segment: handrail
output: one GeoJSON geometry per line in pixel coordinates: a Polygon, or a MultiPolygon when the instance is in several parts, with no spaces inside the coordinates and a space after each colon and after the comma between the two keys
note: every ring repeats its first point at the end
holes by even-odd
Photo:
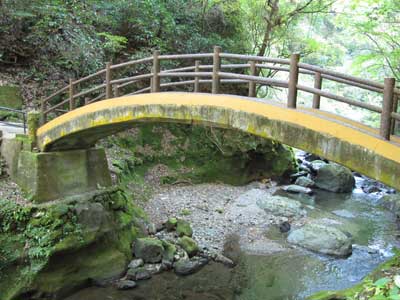
{"type": "Polygon", "coordinates": [[[394,79],[385,79],[385,83],[378,82],[326,69],[313,65],[299,62],[300,56],[296,54],[291,55],[290,59],[265,57],[228,53],[223,53],[220,47],[215,47],[213,53],[179,54],[160,55],[159,51],[155,51],[152,56],[116,64],[107,63],[105,68],[87,76],[76,80],[71,79],[68,85],[46,97],[41,102],[42,122],[45,123],[49,113],[60,113],[75,109],[78,98],[85,96],[84,105],[100,100],[124,95],[131,95],[149,92],[158,92],[165,88],[184,86],[192,86],[194,92],[199,92],[201,84],[211,86],[212,93],[218,93],[220,84],[248,84],[248,97],[256,97],[256,85],[279,87],[288,89],[287,107],[295,109],[297,105],[297,92],[301,91],[313,94],[312,108],[316,109],[320,108],[321,97],[330,99],[381,114],[380,136],[384,139],[389,140],[393,130],[395,122],[400,122],[400,114],[397,110],[400,96],[400,89],[395,87],[394,79]],[[378,106],[341,96],[322,89],[322,80],[328,80],[378,93],[383,94],[383,106],[378,106]],[[285,72],[289,74],[289,80],[282,80],[264,76],[258,70],[266,69],[278,72],[285,72]],[[182,61],[186,61],[184,66],[162,70],[161,63],[167,61],[182,61]],[[314,77],[314,86],[309,86],[299,83],[299,73],[314,77]],[[148,74],[141,74],[136,71],[132,73],[132,66],[147,64],[144,68],[148,74]],[[51,106],[51,100],[56,99],[66,93],[68,98],[56,104],[51,106]],[[225,63],[230,60],[243,61],[238,63],[225,63]],[[94,84],[88,84],[94,78],[98,78],[94,84]],[[150,71],[148,63],[153,64],[150,71]],[[183,80],[189,76],[190,80],[183,80]],[[200,64],[203,59],[206,63],[200,64]],[[119,70],[125,67],[130,67],[123,70],[119,70]],[[114,73],[117,69],[119,73],[114,73]]]}
{"type": "MultiPolygon", "coordinates": [[[[23,126],[24,133],[26,133],[27,126],[26,125],[26,112],[22,110],[19,110],[7,107],[0,106],[0,110],[5,111],[14,112],[12,113],[22,114],[23,124],[22,128],[23,126]]],[[[10,122],[5,121],[1,121],[2,124],[7,124],[5,125],[20,127],[10,122]]]]}

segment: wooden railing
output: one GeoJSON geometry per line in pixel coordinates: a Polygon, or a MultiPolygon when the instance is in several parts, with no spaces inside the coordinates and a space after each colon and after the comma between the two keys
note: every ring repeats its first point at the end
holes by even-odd
{"type": "Polygon", "coordinates": [[[200,85],[211,85],[211,93],[216,94],[220,93],[221,84],[248,84],[248,97],[256,97],[256,85],[276,86],[288,89],[287,108],[296,109],[299,90],[313,94],[312,108],[320,109],[321,96],[327,98],[371,111],[380,114],[380,136],[388,141],[394,129],[395,123],[400,121],[400,115],[397,110],[400,94],[400,90],[395,87],[395,78],[385,78],[384,83],[377,82],[329,70],[316,66],[300,62],[300,54],[292,54],[290,59],[274,58],[224,53],[216,46],[213,53],[166,55],[161,55],[159,51],[154,51],[153,56],[114,65],[107,63],[106,68],[83,78],[76,80],[71,79],[68,85],[42,100],[41,105],[42,123],[46,122],[50,113],[63,113],[93,102],[120,96],[138,94],[147,92],[156,93],[166,88],[181,86],[192,86],[194,92],[200,92],[200,85]],[[322,80],[328,80],[382,94],[383,100],[383,106],[378,106],[331,93],[322,89],[322,80]],[[177,61],[175,60],[194,62],[194,65],[180,68],[161,70],[161,61],[177,61]],[[282,80],[258,75],[263,68],[273,71],[289,72],[289,80],[282,80]],[[144,74],[137,72],[132,76],[118,78],[120,70],[127,68],[131,69],[138,66],[145,66],[148,70],[151,66],[151,72],[144,74]],[[314,76],[314,87],[299,84],[299,74],[314,76]],[[141,84],[141,88],[124,93],[125,89],[135,84],[141,84]],[[222,64],[222,60],[227,61],[232,60],[246,62],[239,64],[222,64]],[[95,79],[100,82],[82,88],[83,83],[89,83],[95,79]],[[163,78],[178,78],[180,81],[163,82],[163,78]],[[51,105],[53,101],[64,95],[68,95],[58,103],[51,105]],[[213,63],[211,64],[201,64],[201,60],[213,63]],[[232,73],[237,69],[241,69],[242,73],[232,73]],[[244,69],[249,74],[243,74],[244,69]],[[183,78],[189,78],[189,80],[180,80],[183,78]]]}

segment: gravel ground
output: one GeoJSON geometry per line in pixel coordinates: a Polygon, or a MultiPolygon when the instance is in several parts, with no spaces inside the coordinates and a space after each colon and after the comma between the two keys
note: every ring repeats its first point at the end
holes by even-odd
{"type": "Polygon", "coordinates": [[[189,221],[193,227],[194,237],[201,247],[218,252],[222,252],[225,240],[234,233],[240,237],[240,245],[242,250],[253,254],[266,254],[284,250],[286,247],[282,241],[273,241],[267,237],[269,230],[284,222],[287,218],[275,216],[267,213],[250,200],[247,204],[243,204],[243,194],[252,189],[260,189],[264,193],[272,194],[276,189],[276,183],[272,182],[266,184],[255,182],[245,186],[238,187],[222,184],[177,185],[157,187],[150,199],[142,205],[152,223],[159,224],[164,222],[170,217],[177,217],[189,221]]]}
{"type": "Polygon", "coordinates": [[[21,190],[16,183],[15,183],[8,177],[2,177],[4,178],[0,178],[0,199],[4,199],[11,200],[19,204],[25,205],[29,203],[24,197],[21,190]]]}

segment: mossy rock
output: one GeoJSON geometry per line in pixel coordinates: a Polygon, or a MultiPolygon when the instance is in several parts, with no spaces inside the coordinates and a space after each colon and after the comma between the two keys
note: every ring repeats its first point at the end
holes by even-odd
{"type": "Polygon", "coordinates": [[[193,231],[189,222],[186,221],[181,219],[178,219],[177,222],[176,231],[179,237],[185,236],[192,237],[193,233],[193,231]]]}
{"type": "MultiPolygon", "coordinates": [[[[35,205],[23,206],[7,200],[0,200],[0,292],[2,300],[19,299],[27,299],[45,294],[55,299],[61,298],[86,284],[91,280],[100,280],[121,275],[132,256],[131,249],[132,242],[137,238],[140,233],[133,222],[122,222],[118,214],[122,211],[113,209],[111,205],[113,199],[120,197],[121,190],[114,188],[92,194],[81,196],[44,205],[35,205]]],[[[136,217],[136,210],[132,201],[126,201],[123,209],[125,214],[130,214],[131,219],[136,217]]]]}
{"type": "Polygon", "coordinates": [[[134,254],[136,258],[141,258],[146,263],[156,263],[161,262],[164,251],[163,243],[158,239],[154,238],[138,238],[134,243],[134,254]]]}
{"type": "Polygon", "coordinates": [[[173,218],[169,218],[165,224],[166,228],[168,231],[172,231],[175,230],[177,225],[178,221],[177,219],[172,217],[173,218]]]}
{"type": "Polygon", "coordinates": [[[164,261],[164,259],[171,262],[174,260],[174,256],[176,253],[176,246],[173,244],[167,241],[163,240],[162,242],[164,249],[164,251],[162,257],[164,261]]]}
{"type": "Polygon", "coordinates": [[[160,164],[166,165],[170,171],[169,174],[163,174],[160,178],[161,184],[171,184],[181,181],[196,183],[209,182],[222,182],[234,185],[242,185],[254,180],[265,178],[274,178],[278,179],[287,174],[295,171],[297,167],[292,150],[280,143],[235,130],[215,128],[208,126],[169,123],[141,124],[128,131],[119,133],[109,139],[109,144],[116,144],[125,151],[131,152],[129,160],[135,165],[128,168],[125,164],[119,168],[123,174],[119,174],[120,178],[127,181],[135,177],[135,173],[142,176],[155,165],[160,164]]]}
{"type": "Polygon", "coordinates": [[[185,236],[182,237],[178,239],[178,244],[186,251],[190,258],[194,256],[198,253],[199,249],[199,248],[196,242],[192,238],[185,236]]]}

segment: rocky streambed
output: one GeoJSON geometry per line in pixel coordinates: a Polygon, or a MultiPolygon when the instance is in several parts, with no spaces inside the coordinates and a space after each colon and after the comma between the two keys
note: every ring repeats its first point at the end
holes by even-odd
{"type": "Polygon", "coordinates": [[[378,265],[393,255],[392,249],[398,245],[395,217],[380,205],[382,195],[394,192],[358,176],[354,177],[350,171],[340,166],[311,158],[309,163],[302,153],[299,157],[300,172],[291,176],[292,185],[281,185],[269,179],[238,187],[222,184],[203,184],[195,185],[180,183],[158,187],[149,200],[142,204],[151,221],[146,226],[148,237],[136,240],[132,250],[135,256],[123,277],[107,286],[85,289],[67,299],[71,300],[94,299],[303,299],[319,290],[333,290],[347,288],[358,282],[378,265]]]}

